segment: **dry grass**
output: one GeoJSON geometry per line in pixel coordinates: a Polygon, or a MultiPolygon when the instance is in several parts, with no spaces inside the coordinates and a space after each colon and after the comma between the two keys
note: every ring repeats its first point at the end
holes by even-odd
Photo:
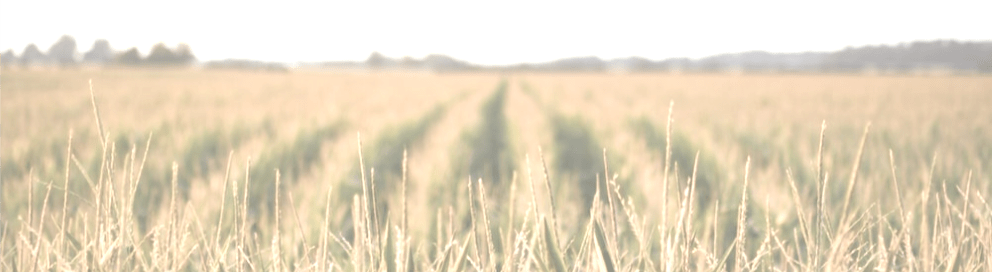
{"type": "Polygon", "coordinates": [[[992,129],[992,77],[890,77],[827,75],[668,75],[518,74],[514,75],[303,72],[276,74],[221,71],[110,70],[106,71],[10,72],[3,73],[2,221],[0,267],[5,270],[166,270],[525,271],[822,270],[835,271],[868,270],[974,271],[992,268],[992,209],[986,201],[991,190],[992,129]],[[86,81],[93,78],[92,96],[86,81]]]}

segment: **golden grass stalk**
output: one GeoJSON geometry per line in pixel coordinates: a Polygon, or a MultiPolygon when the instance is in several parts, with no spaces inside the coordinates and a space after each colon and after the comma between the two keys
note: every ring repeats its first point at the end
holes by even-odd
{"type": "Polygon", "coordinates": [[[465,239],[465,245],[461,248],[460,252],[456,258],[451,269],[455,271],[462,271],[461,267],[462,268],[467,258],[467,251],[469,247],[469,243],[472,238],[472,236],[467,236],[465,239]]]}
{"type": "MultiPolygon", "coordinates": [[[[609,173],[608,162],[606,148],[603,148],[604,177],[604,181],[606,185],[606,191],[609,207],[609,220],[611,221],[613,238],[612,248],[615,252],[618,251],[619,235],[619,229],[616,217],[617,212],[612,192],[616,189],[613,181],[616,179],[611,179],[609,173]]],[[[597,177],[597,189],[599,185],[599,181],[597,177]]],[[[599,201],[597,198],[593,201],[599,201]]]]}
{"type": "Polygon", "coordinates": [[[535,213],[534,219],[537,220],[538,215],[536,214],[540,213],[539,203],[537,202],[536,195],[537,195],[536,190],[536,185],[535,185],[532,173],[532,169],[530,165],[529,154],[525,155],[525,162],[527,166],[528,178],[530,184],[531,190],[531,205],[533,206],[535,213]]]}
{"type": "Polygon", "coordinates": [[[34,168],[30,168],[28,172],[28,177],[27,181],[28,185],[28,193],[27,222],[28,226],[34,226],[33,221],[34,219],[33,214],[34,206],[33,208],[34,203],[33,199],[34,191],[34,168]]]}
{"type": "Polygon", "coordinates": [[[328,186],[327,194],[325,204],[325,208],[324,212],[323,223],[320,229],[319,255],[318,264],[318,270],[325,271],[331,269],[325,265],[329,257],[328,246],[328,237],[330,221],[331,200],[333,188],[332,186],[328,186]]]}
{"type": "Polygon", "coordinates": [[[447,244],[438,256],[440,258],[438,262],[436,262],[435,271],[447,271],[448,269],[451,253],[452,247],[455,241],[451,241],[451,242],[447,244]]]}
{"type": "MultiPolygon", "coordinates": [[[[237,219],[239,223],[237,224],[238,228],[237,230],[238,234],[237,238],[237,269],[242,272],[246,266],[250,265],[248,249],[246,244],[247,232],[248,201],[251,163],[251,157],[248,157],[246,161],[244,187],[240,203],[236,203],[236,209],[240,208],[240,213],[237,219]]],[[[238,199],[238,194],[235,192],[235,198],[238,199]]],[[[235,186],[235,191],[237,191],[237,186],[235,186]]]]}
{"type": "Polygon", "coordinates": [[[813,226],[815,230],[813,241],[812,263],[812,267],[819,268],[820,264],[821,247],[820,243],[821,239],[822,227],[825,223],[824,216],[826,215],[825,208],[826,181],[827,179],[826,174],[823,169],[823,149],[826,125],[826,120],[821,121],[821,127],[817,149],[816,168],[817,177],[816,178],[816,194],[815,198],[816,204],[813,226]]]}
{"type": "Polygon", "coordinates": [[[507,262],[512,263],[512,259],[514,252],[513,238],[516,232],[514,223],[515,221],[516,199],[516,194],[517,172],[513,170],[510,185],[510,192],[509,199],[507,225],[506,240],[502,242],[503,246],[504,260],[507,262]]]}
{"type": "Polygon", "coordinates": [[[684,267],[688,265],[687,262],[689,258],[689,249],[693,240],[695,239],[695,232],[692,224],[694,216],[694,208],[696,192],[697,178],[699,159],[699,151],[697,151],[694,157],[693,169],[692,171],[691,182],[689,189],[687,205],[688,213],[686,218],[685,227],[683,231],[685,235],[685,242],[682,259],[684,267]]]}
{"type": "Polygon", "coordinates": [[[396,252],[395,241],[395,235],[391,235],[390,226],[388,218],[385,225],[386,227],[382,246],[381,259],[387,272],[397,272],[397,265],[398,261],[396,252]]]}
{"type": "Polygon", "coordinates": [[[281,235],[280,231],[281,227],[280,214],[280,205],[279,201],[280,197],[280,183],[281,175],[279,170],[275,168],[275,190],[274,194],[275,202],[275,216],[274,235],[272,238],[271,252],[272,266],[275,271],[281,270],[281,243],[280,239],[281,235]]]}
{"type": "Polygon", "coordinates": [[[354,238],[351,250],[349,255],[351,258],[353,268],[357,271],[369,269],[363,266],[367,263],[366,259],[369,258],[367,246],[369,246],[366,238],[367,232],[365,229],[364,212],[362,208],[364,205],[359,195],[354,195],[352,199],[351,211],[353,224],[354,238]],[[356,218],[360,216],[363,218],[356,218]]]}
{"type": "Polygon", "coordinates": [[[741,203],[739,207],[738,218],[736,226],[737,230],[735,239],[736,251],[735,267],[734,271],[742,271],[746,266],[748,259],[746,255],[746,232],[748,227],[747,218],[747,210],[748,180],[750,169],[750,156],[748,156],[745,166],[744,183],[742,189],[741,203]]]}
{"type": "MultiPolygon", "coordinates": [[[[407,170],[408,164],[407,149],[404,148],[403,152],[402,167],[401,188],[402,208],[401,231],[404,238],[408,235],[408,215],[407,196],[408,192],[407,185],[407,170]]],[[[403,252],[408,252],[409,248],[405,248],[403,252]]]]}
{"type": "Polygon", "coordinates": [[[357,132],[358,151],[361,177],[362,189],[363,193],[361,199],[361,213],[353,213],[353,216],[363,215],[364,224],[363,222],[365,234],[363,242],[368,246],[364,247],[370,261],[374,260],[374,243],[371,241],[375,240],[373,234],[373,224],[372,211],[370,211],[369,203],[371,198],[371,193],[369,187],[368,181],[366,178],[365,173],[364,160],[362,152],[362,145],[361,134],[357,132]]]}
{"type": "MultiPolygon", "coordinates": [[[[668,201],[667,196],[668,198],[669,176],[671,163],[671,140],[674,102],[673,99],[670,103],[666,123],[666,134],[665,155],[663,175],[662,196],[662,205],[661,209],[662,213],[662,227],[666,229],[668,228],[668,216],[667,214],[668,210],[667,205],[668,201]]],[[[663,237],[666,236],[667,231],[662,233],[663,237]]]]}
{"type": "MultiPolygon", "coordinates": [[[[64,238],[67,233],[66,224],[67,209],[68,205],[69,187],[69,173],[70,171],[69,160],[72,155],[72,145],[73,131],[74,130],[70,129],[68,143],[66,159],[65,166],[65,177],[63,185],[63,192],[64,190],[63,201],[62,214],[60,226],[60,250],[65,252],[66,248],[64,238]]],[[[94,102],[94,108],[96,108],[95,101],[94,102]]],[[[91,89],[92,92],[92,86],[91,89]]]]}
{"type": "MultiPolygon", "coordinates": [[[[304,228],[300,219],[300,217],[297,211],[295,201],[292,192],[288,192],[287,195],[290,202],[290,207],[296,221],[297,226],[303,244],[302,244],[304,251],[302,257],[306,259],[309,263],[313,261],[311,257],[312,252],[308,241],[305,234],[304,228]]],[[[279,256],[282,257],[282,255],[279,256]]]]}
{"type": "Polygon", "coordinates": [[[92,79],[89,79],[89,86],[91,102],[93,109],[94,114],[96,121],[102,147],[105,149],[107,148],[107,139],[105,135],[105,132],[101,117],[100,116],[98,107],[97,103],[93,89],[92,79]]]}
{"type": "MultiPolygon", "coordinates": [[[[806,245],[812,245],[816,244],[810,236],[810,227],[808,226],[807,217],[804,211],[802,200],[798,192],[791,170],[787,171],[787,175],[793,199],[793,204],[797,213],[797,220],[800,226],[799,234],[800,232],[806,245]]],[[[806,258],[811,261],[815,258],[815,249],[807,251],[806,258]]],[[[797,244],[800,239],[796,239],[797,244]]]]}
{"type": "Polygon", "coordinates": [[[854,163],[845,193],[841,215],[841,228],[846,228],[849,218],[848,214],[850,201],[854,186],[858,176],[858,171],[860,167],[860,163],[863,157],[863,153],[869,130],[871,126],[871,123],[867,123],[864,129],[864,132],[862,136],[854,163]]]}
{"type": "Polygon", "coordinates": [[[475,236],[474,242],[473,242],[475,258],[481,262],[482,258],[481,247],[478,245],[484,241],[480,236],[478,222],[478,218],[480,218],[476,215],[475,200],[475,194],[473,190],[472,182],[470,177],[467,183],[466,187],[469,198],[468,206],[469,206],[471,225],[471,234],[475,236]]]}
{"type": "MultiPolygon", "coordinates": [[[[554,192],[550,183],[550,177],[549,172],[543,152],[542,148],[539,145],[538,150],[540,154],[541,161],[544,172],[545,182],[551,209],[551,213],[553,221],[553,232],[557,238],[558,236],[558,226],[559,222],[557,216],[556,202],[554,196],[554,192]]],[[[554,239],[557,241],[558,239],[554,239]]]]}
{"type": "Polygon", "coordinates": [[[214,249],[219,249],[219,240],[221,236],[222,225],[224,217],[224,213],[226,206],[226,202],[228,187],[230,176],[231,164],[233,157],[234,151],[230,151],[227,160],[223,182],[224,183],[223,190],[221,194],[222,198],[221,200],[221,204],[216,227],[216,232],[214,238],[213,245],[212,245],[214,249]]]}
{"type": "Polygon", "coordinates": [[[179,231],[177,225],[179,221],[178,209],[176,205],[176,197],[178,193],[178,163],[173,161],[172,166],[171,193],[170,202],[169,219],[170,221],[167,238],[168,240],[167,244],[171,250],[170,261],[172,262],[170,267],[177,267],[178,255],[176,251],[179,247],[179,243],[178,239],[179,231]]]}
{"type": "Polygon", "coordinates": [[[48,201],[51,193],[52,187],[52,182],[48,182],[47,187],[40,214],[38,225],[34,230],[36,237],[33,248],[31,252],[34,258],[32,262],[33,270],[42,270],[37,266],[40,266],[39,261],[40,257],[40,253],[39,251],[42,244],[41,242],[43,238],[44,229],[45,215],[47,211],[48,201]]]}
{"type": "Polygon", "coordinates": [[[375,180],[375,168],[370,168],[370,188],[369,192],[371,197],[372,198],[365,200],[371,203],[371,209],[365,211],[371,213],[372,226],[374,227],[373,232],[375,238],[374,241],[379,241],[379,234],[381,233],[380,222],[379,224],[380,218],[378,212],[377,188],[375,180]]]}
{"type": "Polygon", "coordinates": [[[606,243],[606,236],[600,223],[598,221],[594,223],[594,231],[595,239],[599,254],[601,263],[600,264],[603,271],[613,272],[617,270],[615,263],[608,247],[606,243]]]}
{"type": "Polygon", "coordinates": [[[495,271],[496,269],[496,255],[495,246],[492,237],[492,231],[490,227],[491,225],[488,214],[488,210],[486,198],[486,192],[481,177],[477,183],[479,190],[480,199],[482,207],[482,214],[483,224],[485,232],[485,236],[488,247],[488,269],[495,271]]]}
{"type": "Polygon", "coordinates": [[[562,254],[558,246],[558,242],[557,242],[549,224],[547,220],[543,220],[544,245],[547,249],[549,262],[551,263],[551,268],[558,272],[563,272],[567,271],[562,254]]]}

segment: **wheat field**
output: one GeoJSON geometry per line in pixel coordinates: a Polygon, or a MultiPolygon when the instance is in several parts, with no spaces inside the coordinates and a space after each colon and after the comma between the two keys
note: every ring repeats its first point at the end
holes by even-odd
{"type": "Polygon", "coordinates": [[[992,76],[896,76],[825,74],[732,74],[430,73],[297,70],[289,73],[154,69],[110,70],[6,71],[0,74],[2,138],[0,149],[0,270],[187,271],[761,271],[983,271],[992,269],[992,209],[986,200],[992,188],[992,76]]]}

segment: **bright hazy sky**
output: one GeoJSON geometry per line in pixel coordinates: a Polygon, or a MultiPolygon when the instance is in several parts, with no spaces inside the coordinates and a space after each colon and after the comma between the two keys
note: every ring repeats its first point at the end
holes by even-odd
{"type": "Polygon", "coordinates": [[[106,38],[116,51],[136,47],[145,55],[154,43],[163,42],[170,46],[186,42],[200,60],[240,58],[288,62],[338,60],[363,60],[374,50],[391,57],[411,56],[419,58],[432,53],[439,53],[480,64],[502,64],[545,61],[574,56],[596,56],[606,59],[634,56],[661,59],[672,57],[703,57],[716,54],[758,50],[777,52],[832,51],[846,47],[937,39],[992,40],[992,2],[986,1],[765,1],[660,1],[646,2],[604,1],[595,3],[572,1],[213,1],[191,0],[145,1],[101,0],[81,1],[3,0],[0,4],[0,52],[11,48],[19,55],[27,44],[35,42],[43,52],[63,34],[75,36],[80,51],[88,51],[95,39],[106,38]]]}

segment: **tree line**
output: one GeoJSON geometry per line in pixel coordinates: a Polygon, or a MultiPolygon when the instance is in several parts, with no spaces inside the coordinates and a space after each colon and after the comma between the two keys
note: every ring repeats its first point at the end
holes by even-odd
{"type": "Polygon", "coordinates": [[[27,45],[20,55],[15,54],[12,49],[0,54],[0,64],[6,67],[16,66],[27,67],[50,66],[66,68],[83,65],[94,66],[188,66],[194,64],[197,60],[189,45],[181,43],[172,49],[163,43],[154,44],[147,55],[142,55],[135,46],[123,51],[115,51],[107,40],[103,39],[97,40],[87,52],[80,53],[77,48],[77,43],[72,36],[64,35],[44,53],[34,44],[27,45]]]}
{"type": "Polygon", "coordinates": [[[606,60],[593,56],[566,58],[547,62],[492,66],[477,65],[444,55],[430,55],[421,60],[408,57],[391,58],[374,51],[364,62],[345,61],[309,63],[303,66],[378,70],[383,69],[405,70],[456,71],[551,72],[754,72],[817,73],[851,73],[868,72],[891,73],[922,73],[935,72],[966,73],[992,73],[992,41],[970,41],[936,40],[932,41],[919,41],[894,45],[878,45],[846,48],[838,51],[825,52],[775,53],[761,51],[721,54],[696,59],[684,58],[671,58],[660,60],[652,60],[641,57],[631,57],[606,60]]]}

